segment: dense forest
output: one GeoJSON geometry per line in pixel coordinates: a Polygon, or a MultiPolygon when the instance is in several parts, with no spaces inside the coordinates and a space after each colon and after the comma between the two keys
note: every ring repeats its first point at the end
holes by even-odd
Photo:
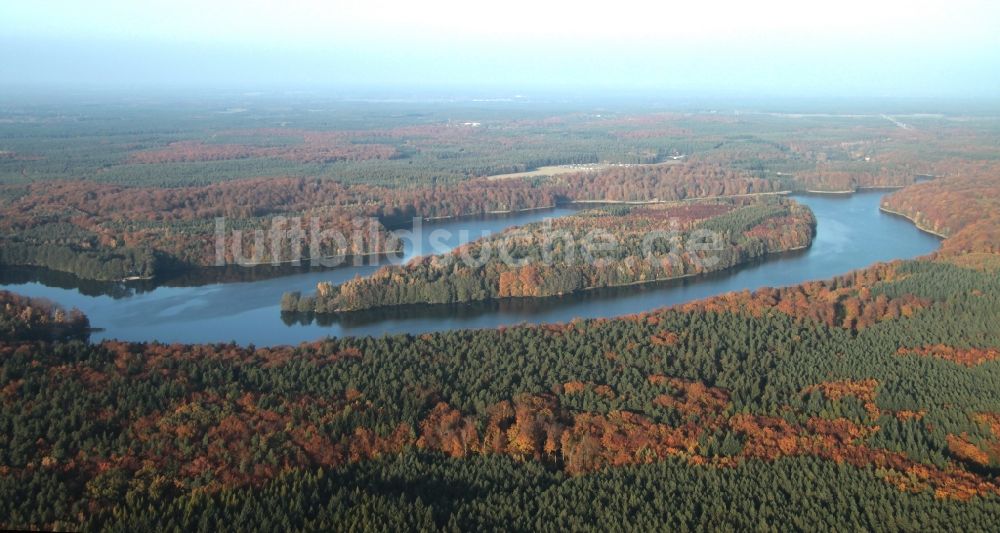
{"type": "Polygon", "coordinates": [[[635,206],[617,205],[506,230],[458,248],[447,254],[417,258],[402,266],[386,266],[370,276],[352,280],[338,286],[320,282],[315,295],[284,294],[281,310],[288,312],[327,312],[356,310],[382,306],[421,303],[451,303],[510,297],[539,297],[559,295],[584,290],[666,280],[722,270],[774,253],[808,247],[814,232],[815,221],[809,209],[785,198],[741,198],[723,201],[635,206]]]}
{"type": "MultiPolygon", "coordinates": [[[[5,333],[1,344],[0,523],[10,527],[207,529],[240,525],[277,528],[534,529],[544,524],[576,529],[673,526],[749,528],[994,530],[1000,513],[1000,329],[1000,261],[994,253],[957,250],[946,242],[941,252],[919,260],[889,263],[803,286],[735,293],[630,317],[484,330],[322,340],[293,347],[127,343],[5,333]]],[[[37,330],[69,316],[42,302],[4,294],[5,331],[37,330]]],[[[923,214],[965,209],[907,189],[899,193],[923,214]]],[[[943,194],[962,194],[964,179],[944,179],[933,186],[943,194]]],[[[980,177],[978,193],[1000,198],[1000,183],[980,177]]],[[[970,218],[949,228],[949,240],[978,227],[970,218]]]]}
{"type": "MultiPolygon", "coordinates": [[[[215,217],[242,231],[242,252],[221,258],[228,264],[295,248],[293,242],[254,239],[253,231],[321,216],[334,229],[367,225],[366,236],[346,249],[322,244],[306,256],[383,252],[398,245],[387,228],[406,216],[453,216],[579,202],[610,202],[535,231],[606,229],[626,240],[649,229],[719,231],[742,253],[754,254],[808,243],[812,214],[775,192],[903,186],[882,207],[945,237],[940,251],[921,259],[880,264],[823,281],[728,294],[627,317],[412,335],[328,338],[295,346],[89,342],[87,317],[52,302],[0,291],[0,528],[74,530],[248,529],[425,530],[876,530],[996,531],[1000,524],[1000,204],[994,121],[911,116],[906,129],[883,117],[700,113],[590,113],[432,106],[420,114],[400,103],[374,109],[359,103],[313,114],[268,107],[249,112],[165,106],[129,111],[96,107],[0,111],[0,265],[41,265],[95,279],[157,276],[163,269],[212,264],[215,217]],[[496,180],[488,176],[552,165],[601,165],[555,174],[496,180]]],[[[497,271],[496,295],[553,293],[544,275],[497,271]]],[[[434,276],[444,273],[440,256],[387,272],[434,276]]],[[[636,273],[608,271],[585,282],[621,282],[636,273]]],[[[519,247],[520,258],[543,253],[531,245],[519,247]]],[[[631,245],[606,264],[625,264],[631,245]]],[[[474,254],[481,241],[455,251],[474,254]]]]}

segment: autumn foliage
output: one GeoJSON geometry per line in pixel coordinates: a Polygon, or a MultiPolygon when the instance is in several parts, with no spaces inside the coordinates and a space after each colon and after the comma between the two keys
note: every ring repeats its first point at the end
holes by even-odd
{"type": "Polygon", "coordinates": [[[938,344],[940,345],[926,346],[918,348],[909,348],[901,347],[897,353],[902,356],[906,356],[910,355],[922,357],[931,357],[938,358],[956,363],[968,367],[972,367],[990,361],[1000,359],[1000,350],[993,348],[986,349],[980,348],[968,348],[964,349],[938,344]]]}
{"type": "Polygon", "coordinates": [[[805,394],[815,391],[821,392],[823,396],[832,401],[838,401],[847,396],[852,396],[862,402],[865,408],[872,417],[877,417],[880,411],[875,402],[876,395],[877,381],[872,379],[858,381],[850,380],[823,382],[806,388],[801,391],[805,394]]]}
{"type": "Polygon", "coordinates": [[[77,309],[67,311],[58,305],[45,299],[26,297],[7,291],[0,290],[0,341],[43,339],[52,339],[84,335],[89,325],[87,317],[77,309]]]}
{"type": "Polygon", "coordinates": [[[681,306],[685,311],[718,312],[743,312],[757,316],[772,310],[797,318],[850,329],[860,329],[881,321],[910,316],[930,304],[928,300],[909,295],[891,298],[883,294],[873,295],[870,288],[873,284],[896,279],[896,269],[900,263],[890,263],[877,265],[826,281],[809,282],[787,288],[764,288],[753,292],[745,291],[727,294],[702,300],[681,306]]]}
{"type": "MultiPolygon", "coordinates": [[[[483,432],[477,432],[477,420],[440,402],[421,424],[416,446],[443,452],[453,457],[465,457],[472,454],[508,454],[523,460],[536,460],[561,465],[569,474],[581,474],[613,466],[644,463],[670,456],[686,457],[692,464],[730,465],[741,459],[753,458],[773,461],[786,456],[809,455],[861,467],[874,467],[882,470],[886,480],[905,490],[933,487],[939,497],[966,499],[981,493],[996,493],[1000,486],[957,468],[941,469],[918,463],[902,454],[866,446],[865,440],[880,429],[876,426],[861,426],[847,419],[810,418],[804,425],[794,425],[780,418],[739,414],[731,416],[721,416],[726,404],[726,393],[698,383],[670,380],[686,399],[681,405],[672,400],[658,400],[700,415],[703,424],[687,423],[677,427],[652,422],[647,417],[625,411],[615,411],[607,413],[572,413],[562,409],[554,396],[525,396],[492,407],[483,432]],[[708,457],[699,453],[699,437],[708,431],[730,430],[741,436],[743,443],[737,455],[732,457],[708,457]]],[[[874,382],[866,381],[828,383],[817,386],[834,399],[853,394],[869,402],[874,400],[874,382]]],[[[957,438],[949,437],[949,446],[955,445],[957,451],[985,461],[986,454],[957,438]]]]}
{"type": "MultiPolygon", "coordinates": [[[[214,264],[214,218],[223,217],[248,231],[268,228],[272,217],[285,216],[323,220],[322,229],[351,234],[351,219],[372,217],[386,223],[403,223],[416,216],[431,218],[504,212],[549,207],[564,202],[591,200],[629,201],[672,200],[776,191],[773,183],[715,166],[695,163],[564,176],[543,181],[472,179],[440,186],[391,187],[343,183],[337,180],[278,177],[249,178],[188,187],[129,187],[93,181],[37,181],[22,186],[0,185],[0,191],[13,200],[0,202],[0,226],[8,252],[0,255],[1,263],[44,266],[90,278],[150,277],[165,264],[203,266],[214,264]],[[93,273],[106,258],[140,251],[150,256],[106,273],[93,273]],[[97,254],[89,267],[80,266],[75,256],[97,254]]],[[[302,135],[305,141],[276,148],[180,141],[162,149],[134,153],[132,162],[149,164],[256,157],[281,157],[303,162],[394,158],[394,149],[381,144],[351,143],[352,132],[292,132],[281,130],[272,135],[302,135]]],[[[319,250],[317,256],[387,252],[393,248],[372,243],[361,250],[319,250]]],[[[248,257],[278,255],[247,240],[242,246],[248,257]]],[[[678,217],[690,219],[711,215],[711,208],[689,207],[690,213],[679,212],[678,217]]],[[[227,255],[223,261],[234,264],[235,258],[227,255]]]]}
{"type": "Polygon", "coordinates": [[[948,237],[942,245],[942,253],[952,255],[975,252],[996,253],[1000,251],[1000,166],[993,162],[961,161],[949,166],[949,176],[914,185],[885,198],[882,208],[907,216],[921,227],[948,237]]]}
{"type": "Polygon", "coordinates": [[[550,179],[551,186],[573,200],[582,201],[604,201],[643,202],[653,200],[665,201],[726,196],[737,196],[781,191],[780,184],[774,181],[754,177],[745,172],[738,171],[721,165],[708,163],[687,163],[679,165],[661,165],[616,167],[596,173],[583,173],[560,175],[550,179]]]}
{"type": "MultiPolygon", "coordinates": [[[[387,266],[368,277],[351,280],[336,286],[320,282],[310,308],[319,313],[351,311],[382,306],[422,303],[449,303],[513,297],[540,297],[560,295],[596,288],[629,285],[686,277],[726,269],[767,254],[806,247],[811,242],[815,220],[809,209],[787,199],[740,198],[689,203],[666,203],[636,207],[618,205],[584,211],[553,220],[508,229],[496,235],[474,241],[445,254],[417,258],[405,265],[387,266]]],[[[301,300],[288,299],[284,310],[301,310],[301,300]]]]}

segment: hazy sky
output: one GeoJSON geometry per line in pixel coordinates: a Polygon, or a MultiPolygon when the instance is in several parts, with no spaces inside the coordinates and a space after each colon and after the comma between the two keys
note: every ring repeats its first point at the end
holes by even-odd
{"type": "Polygon", "coordinates": [[[20,84],[201,85],[244,87],[375,86],[394,87],[499,86],[507,88],[642,89],[742,94],[921,96],[1000,96],[1000,2],[983,0],[922,1],[918,0],[812,2],[807,0],[688,1],[673,6],[671,2],[506,0],[499,2],[444,0],[397,1],[369,0],[327,1],[203,0],[1,0],[0,5],[0,83],[9,86],[20,84]]]}

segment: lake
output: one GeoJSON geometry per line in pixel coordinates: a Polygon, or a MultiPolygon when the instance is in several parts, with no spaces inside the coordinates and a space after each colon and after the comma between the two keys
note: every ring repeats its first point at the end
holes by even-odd
{"type": "MultiPolygon", "coordinates": [[[[25,269],[9,269],[0,279],[0,287],[29,296],[48,298],[68,308],[77,307],[88,315],[94,328],[104,328],[91,336],[93,341],[110,338],[134,341],[191,342],[234,342],[259,345],[294,344],[326,336],[371,335],[424,332],[465,328],[486,328],[523,323],[564,322],[577,318],[611,317],[641,312],[729,292],[771,286],[788,286],[811,280],[825,279],[879,262],[920,256],[936,250],[941,242],[904,219],[878,211],[883,191],[867,191],[845,196],[795,196],[796,200],[811,207],[817,219],[817,234],[810,249],[773,256],[748,265],[695,278],[628,287],[596,290],[567,296],[539,299],[509,299],[469,304],[408,306],[308,319],[280,315],[280,296],[287,291],[313,292],[318,281],[339,282],[375,271],[376,266],[348,266],[330,270],[299,268],[211,269],[166,280],[161,284],[84,282],[63,274],[25,269]]],[[[455,219],[424,224],[417,237],[418,246],[407,243],[405,259],[428,249],[431,240],[448,234],[447,248],[509,227],[573,213],[569,207],[477,219],[455,219]]]]}

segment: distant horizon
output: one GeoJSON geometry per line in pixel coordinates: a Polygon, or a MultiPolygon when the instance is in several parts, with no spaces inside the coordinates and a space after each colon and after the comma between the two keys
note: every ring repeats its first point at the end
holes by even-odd
{"type": "Polygon", "coordinates": [[[432,86],[348,85],[325,84],[308,86],[252,85],[206,85],[164,86],[160,84],[68,84],[26,83],[0,85],[0,113],[26,106],[95,105],[189,105],[193,107],[227,106],[240,103],[247,105],[287,105],[317,103],[416,106],[452,106],[581,110],[590,109],[703,112],[870,114],[874,113],[925,114],[1000,114],[1000,95],[971,95],[900,96],[888,95],[819,95],[801,94],[689,91],[649,88],[645,89],[564,87],[445,85],[432,86]]]}
{"type": "Polygon", "coordinates": [[[189,0],[134,2],[107,0],[80,4],[65,0],[0,4],[0,94],[23,88],[186,91],[195,88],[389,88],[399,91],[450,88],[515,88],[522,91],[662,93],[730,97],[1000,99],[1000,32],[994,31],[1000,5],[982,0],[946,2],[870,2],[847,0],[828,10],[785,0],[768,0],[752,4],[713,1],[695,6],[652,6],[633,0],[615,4],[545,4],[516,0],[494,8],[472,7],[453,0],[433,0],[416,6],[390,2],[248,1],[222,0],[206,3],[189,0]]]}

